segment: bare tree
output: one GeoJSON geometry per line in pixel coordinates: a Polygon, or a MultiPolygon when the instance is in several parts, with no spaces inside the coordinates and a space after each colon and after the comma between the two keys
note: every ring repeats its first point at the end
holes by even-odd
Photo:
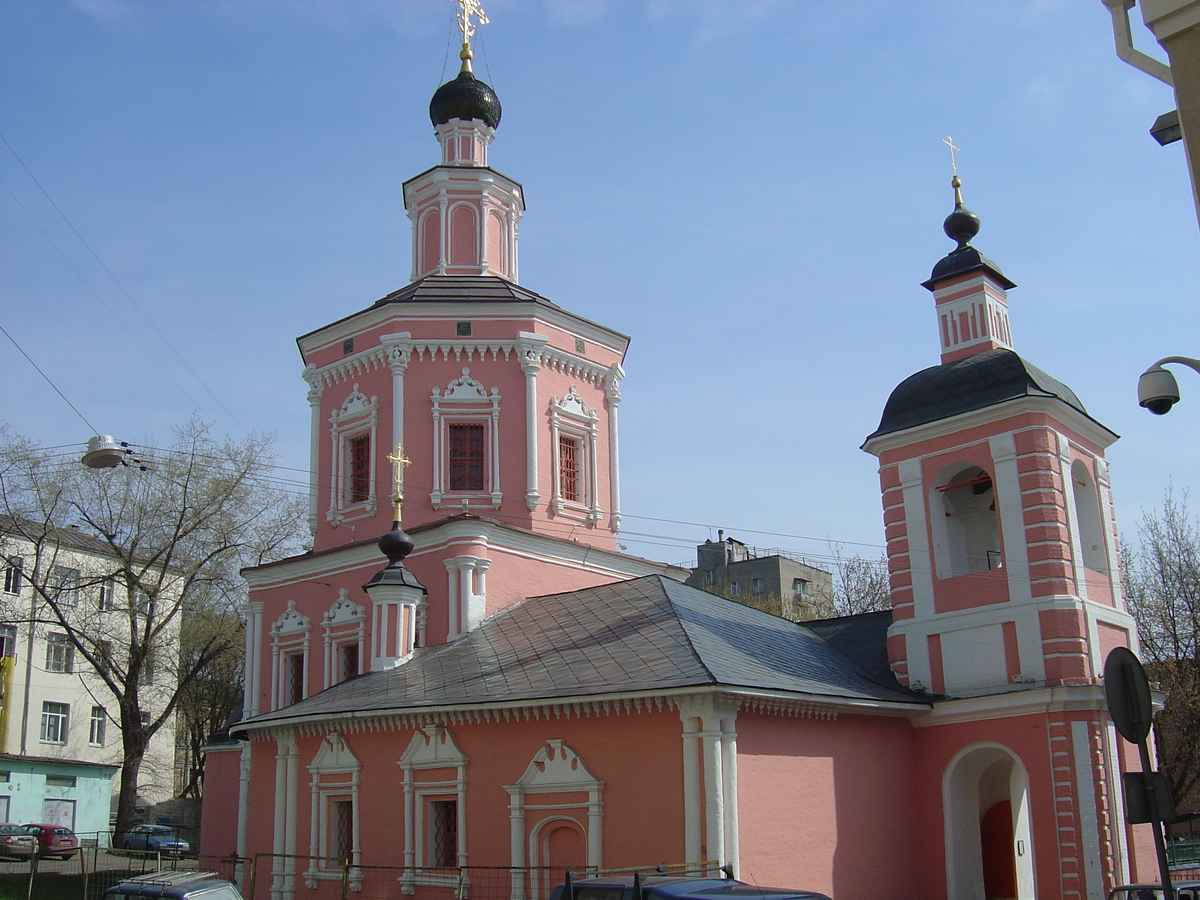
{"type": "Polygon", "coordinates": [[[1161,509],[1145,512],[1138,528],[1138,546],[1123,546],[1124,570],[1128,605],[1137,622],[1148,675],[1169,693],[1166,706],[1155,718],[1159,764],[1169,780],[1173,796],[1178,803],[1193,799],[1200,781],[1200,522],[1189,513],[1187,493],[1177,498],[1172,488],[1166,490],[1161,509]]]}
{"type": "Polygon", "coordinates": [[[870,559],[857,554],[846,556],[842,544],[830,544],[834,563],[834,607],[838,615],[849,615],[890,609],[890,590],[886,555],[882,555],[877,559],[870,559]]]}
{"type": "Polygon", "coordinates": [[[142,466],[87,470],[76,458],[47,451],[26,440],[0,431],[0,530],[5,544],[20,548],[32,601],[27,611],[16,611],[32,628],[48,628],[66,635],[100,689],[113,696],[122,743],[117,816],[118,832],[127,830],[133,818],[143,757],[152,737],[170,721],[187,689],[210,665],[242,644],[239,630],[214,626],[242,607],[246,591],[239,570],[295,552],[307,534],[301,499],[271,486],[266,477],[273,466],[272,439],[253,434],[239,441],[214,437],[206,426],[193,422],[178,429],[168,448],[141,452],[142,466]],[[63,562],[78,561],[83,548],[87,564],[71,563],[74,574],[69,588],[62,583],[63,562]],[[188,653],[179,654],[181,627],[189,631],[188,653]],[[100,602],[77,603],[84,593],[100,602]]]}
{"type": "Polygon", "coordinates": [[[181,636],[182,669],[197,668],[196,674],[181,690],[178,727],[180,731],[181,766],[184,780],[179,796],[201,798],[203,791],[203,748],[212,736],[225,730],[232,715],[242,708],[244,680],[245,649],[243,639],[245,624],[240,614],[229,611],[215,611],[187,621],[181,636]],[[237,637],[232,648],[203,666],[197,666],[200,656],[205,653],[215,631],[226,638],[237,637]]]}

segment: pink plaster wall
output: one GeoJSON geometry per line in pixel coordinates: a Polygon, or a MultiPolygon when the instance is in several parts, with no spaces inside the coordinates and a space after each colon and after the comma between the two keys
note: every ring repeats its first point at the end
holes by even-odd
{"type": "Polygon", "coordinates": [[[211,857],[236,855],[237,847],[236,825],[238,816],[241,749],[240,743],[227,749],[211,750],[205,754],[204,775],[206,784],[212,785],[213,790],[206,790],[202,807],[199,854],[211,857]]]}
{"type": "Polygon", "coordinates": [[[842,714],[834,721],[807,720],[742,713],[737,719],[741,879],[758,884],[817,890],[842,900],[875,900],[882,896],[899,900],[919,897],[920,870],[916,849],[928,833],[917,806],[913,728],[907,720],[842,714]]]}

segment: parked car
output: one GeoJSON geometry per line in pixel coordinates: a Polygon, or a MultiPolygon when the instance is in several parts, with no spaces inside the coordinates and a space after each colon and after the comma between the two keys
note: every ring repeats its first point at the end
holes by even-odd
{"type": "Polygon", "coordinates": [[[0,857],[17,858],[27,858],[35,855],[37,848],[37,840],[22,826],[8,823],[0,824],[0,857]]]}
{"type": "Polygon", "coordinates": [[[133,826],[123,837],[123,848],[131,850],[154,851],[169,855],[182,855],[190,852],[190,847],[187,841],[179,838],[173,829],[167,826],[142,824],[133,826]]]}
{"type": "Polygon", "coordinates": [[[61,826],[50,824],[29,824],[24,827],[37,841],[39,855],[44,858],[57,857],[65,860],[70,859],[79,851],[79,839],[71,829],[61,826]]]}
{"type": "Polygon", "coordinates": [[[216,871],[177,871],[152,873],[132,878],[111,887],[104,893],[104,900],[123,900],[130,897],[149,897],[167,900],[243,900],[235,884],[217,877],[216,871]]]}
{"type": "MultiPolygon", "coordinates": [[[[641,895],[644,900],[829,900],[828,896],[812,891],[765,887],[745,883],[729,878],[700,878],[649,874],[639,876],[641,895]]],[[[583,878],[572,883],[572,900],[634,900],[634,875],[623,875],[612,877],[583,878]]],[[[550,900],[563,900],[565,884],[560,884],[551,894],[550,900]]]]}
{"type": "MultiPolygon", "coordinates": [[[[1161,883],[1142,883],[1136,884],[1121,885],[1113,888],[1108,895],[1108,900],[1164,900],[1164,892],[1161,883]]],[[[1176,900],[1200,900],[1200,881],[1188,880],[1171,883],[1175,891],[1176,900]]]]}

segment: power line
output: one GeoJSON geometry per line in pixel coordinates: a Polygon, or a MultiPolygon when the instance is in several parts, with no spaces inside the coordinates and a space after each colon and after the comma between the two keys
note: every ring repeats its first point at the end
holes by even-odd
{"type": "Polygon", "coordinates": [[[84,423],[93,434],[97,433],[95,428],[91,424],[49,377],[26,352],[9,332],[0,325],[0,329],[29,363],[33,367],[84,423]]]}

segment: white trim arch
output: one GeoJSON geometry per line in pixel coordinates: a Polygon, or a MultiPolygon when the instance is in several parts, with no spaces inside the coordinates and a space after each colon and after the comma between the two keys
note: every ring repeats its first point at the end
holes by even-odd
{"type": "Polygon", "coordinates": [[[324,633],[324,688],[362,673],[366,654],[366,614],[363,606],[350,600],[348,588],[341,588],[339,596],[322,618],[324,633]],[[354,659],[353,671],[343,671],[344,667],[341,663],[352,646],[356,655],[354,659]]]}
{"type": "MultiPolygon", "coordinates": [[[[452,799],[456,802],[457,864],[460,868],[467,866],[466,827],[466,768],[468,760],[448,730],[443,725],[427,725],[414,734],[398,763],[403,773],[404,872],[400,879],[402,894],[414,894],[418,885],[455,886],[459,884],[459,873],[443,870],[428,870],[428,824],[426,810],[431,799],[452,799]],[[432,777],[418,778],[417,772],[432,773],[432,777]]],[[[468,886],[464,873],[463,887],[468,886]]]]}
{"type": "Polygon", "coordinates": [[[270,627],[272,644],[271,709],[276,710],[305,698],[308,692],[310,658],[311,620],[296,609],[296,600],[288,600],[286,609],[270,627]],[[302,660],[298,696],[291,696],[289,689],[292,661],[296,656],[302,660]]]}
{"type": "MultiPolygon", "coordinates": [[[[570,819],[583,829],[588,869],[599,869],[603,859],[603,782],[593,775],[576,752],[566,745],[564,740],[548,740],[533,757],[520,779],[515,784],[504,786],[509,795],[511,865],[514,869],[510,891],[511,900],[525,900],[524,875],[517,870],[538,863],[528,862],[536,846],[533,841],[550,820],[570,819]],[[544,802],[532,803],[527,800],[529,795],[564,794],[562,793],[587,794],[585,801],[544,802]],[[586,823],[567,814],[571,809],[586,814],[586,823]]],[[[530,884],[532,895],[528,900],[539,900],[540,885],[535,881],[530,884]]]]}
{"type": "Polygon", "coordinates": [[[326,735],[308,768],[311,775],[310,864],[304,875],[307,888],[316,888],[318,880],[338,879],[342,877],[342,863],[332,858],[335,839],[334,832],[338,825],[332,812],[336,803],[350,802],[351,820],[351,834],[349,886],[351,890],[361,891],[363,876],[360,866],[359,790],[361,763],[340,733],[333,732],[326,735]]]}
{"type": "Polygon", "coordinates": [[[984,868],[981,823],[984,814],[998,799],[1011,803],[1012,828],[1011,849],[1014,864],[1016,888],[1015,900],[1035,900],[1034,850],[1032,836],[1028,774],[1020,758],[1004,745],[992,742],[979,742],[960,749],[948,763],[942,778],[943,816],[948,897],[984,899],[984,868]]]}

